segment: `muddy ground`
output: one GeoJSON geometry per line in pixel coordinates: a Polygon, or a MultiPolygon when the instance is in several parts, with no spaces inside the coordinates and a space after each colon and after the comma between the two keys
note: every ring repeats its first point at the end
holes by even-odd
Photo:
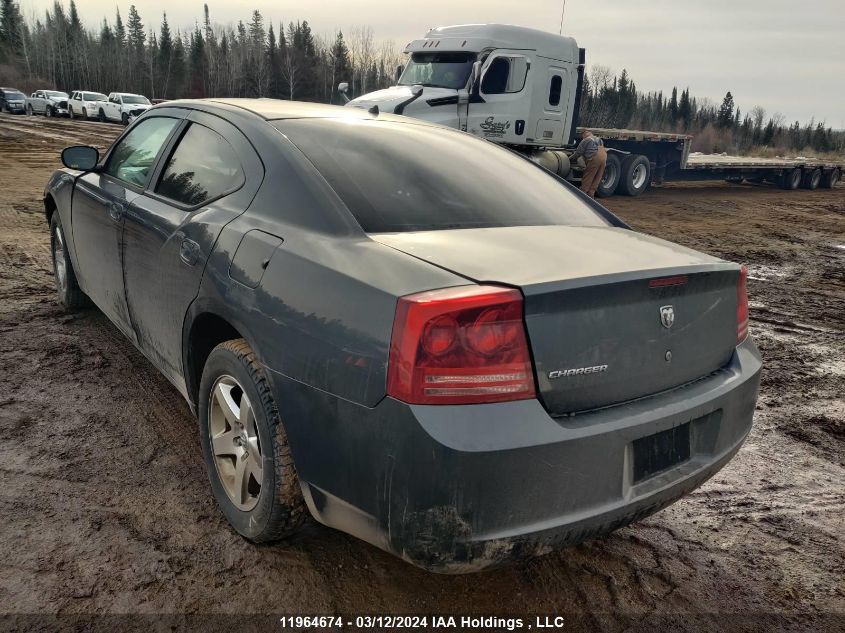
{"type": "MultiPolygon", "coordinates": [[[[475,575],[451,577],[428,574],[349,536],[313,523],[293,542],[258,547],[245,542],[229,528],[215,506],[205,474],[193,417],[177,392],[97,310],[66,314],[56,304],[41,193],[64,145],[80,142],[106,146],[121,128],[107,124],[0,115],[0,313],[0,613],[61,615],[66,626],[75,614],[168,614],[241,613],[560,613],[597,631],[635,630],[638,622],[655,628],[717,629],[740,622],[755,630],[841,630],[845,621],[825,614],[845,612],[845,258],[845,189],[787,192],[770,187],[717,183],[668,185],[637,198],[614,197],[605,203],[634,227],[750,266],[751,331],[766,361],[754,431],[736,458],[703,488],[656,515],[606,537],[535,560],[475,575]]],[[[2,628],[36,626],[42,620],[5,619],[2,628]]]]}

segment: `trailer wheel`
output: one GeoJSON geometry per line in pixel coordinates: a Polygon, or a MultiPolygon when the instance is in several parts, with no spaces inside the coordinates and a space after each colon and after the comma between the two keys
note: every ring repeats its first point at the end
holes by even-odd
{"type": "Polygon", "coordinates": [[[821,168],[817,168],[813,170],[806,172],[802,180],[802,186],[807,189],[811,190],[815,190],[819,185],[820,179],[821,181],[822,172],[821,168]]]}
{"type": "Polygon", "coordinates": [[[835,168],[822,175],[820,183],[822,187],[830,189],[834,188],[838,183],[841,177],[841,172],[839,168],[835,168]]]}
{"type": "Polygon", "coordinates": [[[782,174],[780,181],[781,188],[787,190],[793,190],[797,189],[801,182],[802,177],[802,173],[801,169],[796,167],[796,168],[785,170],[782,174]]]}
{"type": "Polygon", "coordinates": [[[621,164],[619,159],[614,153],[608,153],[605,170],[596,192],[597,197],[609,197],[614,194],[620,182],[621,164]]]}
{"type": "Polygon", "coordinates": [[[645,156],[641,155],[629,155],[622,161],[621,168],[620,192],[630,196],[638,196],[647,188],[650,183],[651,175],[651,167],[649,159],[645,156]]]}

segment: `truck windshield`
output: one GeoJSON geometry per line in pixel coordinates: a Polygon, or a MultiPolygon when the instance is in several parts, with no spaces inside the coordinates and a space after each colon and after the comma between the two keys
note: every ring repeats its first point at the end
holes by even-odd
{"type": "Polygon", "coordinates": [[[123,95],[122,98],[124,104],[141,104],[148,105],[150,104],[149,100],[145,97],[136,95],[123,95]]]}
{"type": "Polygon", "coordinates": [[[548,172],[511,151],[461,133],[427,125],[347,119],[299,119],[273,122],[306,156],[341,199],[364,230],[369,233],[421,231],[468,228],[555,225],[582,226],[608,226],[607,222],[574,194],[572,190],[548,172]]]}
{"type": "Polygon", "coordinates": [[[400,78],[399,85],[418,85],[447,88],[455,90],[465,88],[476,56],[474,53],[462,52],[418,52],[412,54],[411,58],[400,78]]]}

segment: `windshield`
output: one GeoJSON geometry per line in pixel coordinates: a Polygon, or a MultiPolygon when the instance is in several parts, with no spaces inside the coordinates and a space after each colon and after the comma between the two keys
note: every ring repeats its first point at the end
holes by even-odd
{"type": "Polygon", "coordinates": [[[425,125],[334,119],[279,120],[275,124],[310,160],[352,213],[365,232],[372,233],[491,227],[553,225],[584,226],[608,226],[607,222],[582,201],[570,188],[548,172],[511,151],[461,133],[425,125]]]}
{"type": "Polygon", "coordinates": [[[22,100],[26,98],[22,93],[15,91],[5,91],[4,94],[5,99],[10,100],[22,100]]]}
{"type": "Polygon", "coordinates": [[[150,105],[149,101],[146,97],[135,95],[122,95],[122,100],[124,104],[141,104],[150,105]]]}
{"type": "Polygon", "coordinates": [[[83,100],[88,101],[106,101],[107,97],[103,94],[99,93],[92,93],[88,92],[84,93],[83,100]]]}
{"type": "Polygon", "coordinates": [[[465,89],[475,58],[475,53],[433,52],[418,52],[412,54],[411,58],[400,78],[399,85],[419,85],[456,89],[465,89]]]}
{"type": "Polygon", "coordinates": [[[67,93],[56,91],[45,91],[45,95],[49,97],[67,98],[68,97],[67,93]]]}

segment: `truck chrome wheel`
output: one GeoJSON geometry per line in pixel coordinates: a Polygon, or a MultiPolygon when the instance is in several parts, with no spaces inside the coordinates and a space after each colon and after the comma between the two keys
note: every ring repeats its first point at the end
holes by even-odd
{"type": "Polygon", "coordinates": [[[263,463],[254,410],[241,385],[230,375],[222,375],[215,383],[211,391],[209,406],[209,436],[210,446],[219,478],[228,497],[239,510],[248,511],[256,506],[261,490],[263,471],[263,463]]]}
{"type": "Polygon", "coordinates": [[[54,269],[56,278],[56,282],[60,292],[63,296],[67,290],[67,274],[65,252],[62,233],[60,228],[56,226],[54,231],[53,246],[54,269]]]}
{"type": "Polygon", "coordinates": [[[647,176],[647,170],[645,166],[640,164],[635,167],[632,176],[632,181],[633,185],[637,190],[644,186],[647,176]]]}

